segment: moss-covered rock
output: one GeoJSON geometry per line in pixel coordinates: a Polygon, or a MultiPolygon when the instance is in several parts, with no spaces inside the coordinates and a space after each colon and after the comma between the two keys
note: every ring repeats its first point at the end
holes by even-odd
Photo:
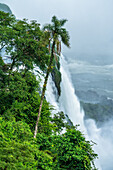
{"type": "Polygon", "coordinates": [[[52,79],[54,82],[57,89],[58,94],[60,97],[61,91],[61,86],[60,88],[61,79],[60,66],[59,55],[56,54],[53,62],[53,69],[51,73],[52,77],[52,79]]]}
{"type": "Polygon", "coordinates": [[[58,94],[60,97],[61,91],[60,83],[61,81],[61,74],[59,70],[55,67],[54,67],[52,72],[51,75],[52,73],[52,78],[54,82],[57,89],[58,94]]]}

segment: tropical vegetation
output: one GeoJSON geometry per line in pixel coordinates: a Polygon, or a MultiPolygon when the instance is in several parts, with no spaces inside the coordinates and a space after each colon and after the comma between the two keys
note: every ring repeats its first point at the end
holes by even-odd
{"type": "MultiPolygon", "coordinates": [[[[82,133],[78,130],[77,126],[69,125],[69,123],[65,121],[65,114],[62,112],[57,113],[52,116],[52,112],[53,106],[48,102],[44,96],[40,119],[38,126],[38,132],[36,138],[34,138],[34,131],[41,100],[40,71],[38,70],[34,75],[34,67],[37,67],[45,73],[50,66],[51,56],[49,52],[49,44],[50,36],[48,36],[48,32],[41,30],[40,25],[34,20],[30,22],[26,19],[22,20],[16,20],[14,16],[0,11],[0,49],[2,56],[5,49],[4,55],[8,55],[11,59],[11,63],[4,62],[2,57],[0,57],[0,169],[3,170],[23,170],[37,169],[48,170],[64,170],[68,169],[85,170],[96,169],[94,163],[94,159],[97,158],[97,154],[95,154],[92,148],[93,143],[87,141],[82,133]],[[65,132],[63,133],[64,128],[65,132]]],[[[51,46],[50,49],[52,51],[51,46]]]]}
{"type": "Polygon", "coordinates": [[[62,28],[66,22],[68,20],[62,19],[63,20],[58,20],[56,16],[53,16],[52,20],[52,24],[48,24],[44,26],[43,30],[46,31],[47,31],[49,38],[49,44],[52,40],[51,55],[49,63],[46,74],[44,83],[42,91],[41,99],[38,115],[36,125],[35,127],[34,138],[36,138],[36,136],[38,128],[39,118],[40,118],[42,106],[45,93],[48,79],[48,77],[51,71],[51,66],[52,68],[53,61],[55,54],[55,46],[57,43],[57,50],[58,48],[57,52],[59,55],[59,39],[61,39],[64,44],[68,47],[69,47],[69,35],[65,28],[62,28]]]}

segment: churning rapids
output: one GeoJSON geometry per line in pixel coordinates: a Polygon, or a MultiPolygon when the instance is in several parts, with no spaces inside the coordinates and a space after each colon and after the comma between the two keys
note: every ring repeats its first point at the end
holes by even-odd
{"type": "Polygon", "coordinates": [[[107,123],[102,127],[98,129],[96,126],[95,121],[90,119],[86,120],[84,120],[84,111],[81,109],[79,101],[75,93],[75,91],[72,83],[71,80],[70,74],[68,70],[68,66],[63,56],[64,55],[61,55],[61,59],[60,64],[61,62],[61,66],[60,70],[62,75],[61,90],[61,95],[58,101],[56,89],[54,83],[50,77],[48,82],[46,96],[47,100],[56,108],[55,112],[62,111],[64,111],[65,114],[69,116],[70,119],[73,123],[75,125],[79,124],[80,125],[79,128],[81,131],[85,136],[87,140],[91,140],[96,143],[93,148],[98,155],[99,159],[95,161],[96,167],[100,170],[113,170],[113,120],[112,120],[107,123]]]}

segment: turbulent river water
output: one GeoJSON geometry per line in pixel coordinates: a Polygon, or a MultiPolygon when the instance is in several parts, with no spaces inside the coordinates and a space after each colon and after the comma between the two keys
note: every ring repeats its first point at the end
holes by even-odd
{"type": "Polygon", "coordinates": [[[84,135],[85,135],[86,139],[91,140],[96,143],[93,148],[98,155],[99,159],[97,160],[95,160],[96,167],[100,170],[113,170],[113,125],[113,121],[111,120],[105,124],[101,128],[97,128],[95,121],[91,119],[84,120],[84,112],[80,106],[79,100],[78,99],[75,93],[75,90],[73,86],[68,68],[68,66],[63,55],[61,55],[61,59],[60,64],[61,62],[61,66],[60,70],[62,75],[61,90],[61,95],[59,99],[60,100],[57,100],[58,98],[56,89],[54,83],[50,76],[49,81],[47,87],[46,97],[49,102],[56,108],[55,112],[62,111],[64,111],[65,114],[69,116],[74,125],[78,124],[80,125],[79,128],[84,135]]]}

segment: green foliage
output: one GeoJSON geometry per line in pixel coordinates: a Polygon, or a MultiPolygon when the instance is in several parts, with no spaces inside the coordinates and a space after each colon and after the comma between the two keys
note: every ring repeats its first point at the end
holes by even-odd
{"type": "Polygon", "coordinates": [[[67,29],[62,28],[62,27],[66,21],[67,20],[62,20],[62,21],[57,19],[55,16],[53,16],[51,22],[52,20],[52,24],[47,24],[43,29],[44,31],[48,33],[47,38],[50,44],[50,41],[52,41],[51,54],[50,59],[46,73],[46,75],[44,81],[43,87],[41,95],[41,99],[38,113],[37,118],[34,134],[34,138],[36,138],[37,133],[38,129],[38,126],[41,113],[44,97],[45,93],[48,80],[49,76],[50,72],[51,73],[53,66],[53,61],[55,58],[55,54],[54,56],[55,50],[55,45],[57,45],[59,41],[60,36],[61,38],[63,43],[68,47],[69,47],[69,35],[67,31],[65,30],[67,29]],[[64,31],[66,37],[63,38],[64,34],[63,35],[64,31]]]}
{"type": "Polygon", "coordinates": [[[9,14],[10,13],[5,13],[2,11],[0,11],[0,52],[1,50],[1,49],[7,45],[9,45],[12,41],[15,36],[15,31],[13,30],[11,24],[12,26],[15,22],[15,18],[14,16],[9,14]]]}
{"type": "MultiPolygon", "coordinates": [[[[65,122],[65,116],[63,112],[59,112],[52,117],[51,112],[51,107],[44,97],[42,112],[39,123],[39,132],[36,139],[33,138],[33,133],[41,99],[40,94],[41,89],[40,86],[40,80],[37,80],[35,76],[32,71],[33,67],[33,64],[35,64],[44,70],[48,64],[49,59],[47,46],[48,40],[47,32],[41,31],[39,25],[35,20],[30,23],[25,19],[23,20],[16,21],[14,16],[0,11],[0,51],[4,48],[11,57],[12,61],[10,65],[4,63],[0,56],[0,169],[3,170],[12,170],[10,169],[19,170],[23,169],[27,170],[34,169],[50,170],[57,169],[57,170],[64,169],[88,170],[92,169],[92,163],[97,156],[92,149],[92,145],[87,141],[86,141],[81,132],[77,130],[74,126],[69,126],[69,124],[65,122]],[[61,134],[64,128],[68,130],[63,134],[61,134]],[[20,69],[19,65],[23,65],[22,69],[20,69]],[[15,72],[13,69],[15,66],[15,72]]],[[[59,25],[63,26],[66,20],[57,20],[57,18],[53,17],[52,21],[56,29],[59,25]]],[[[68,34],[63,29],[62,31],[63,36],[68,34]]],[[[58,73],[56,76],[57,80],[60,79],[57,77],[58,73]]],[[[65,38],[64,42],[67,41],[65,38]]]]}
{"type": "Polygon", "coordinates": [[[5,85],[7,81],[7,76],[6,74],[8,67],[3,61],[1,56],[0,59],[0,88],[3,88],[5,85]]]}
{"type": "Polygon", "coordinates": [[[12,62],[10,69],[12,70],[13,68],[21,65],[25,67],[26,69],[26,71],[30,69],[33,69],[33,65],[34,63],[44,70],[45,69],[48,62],[49,56],[49,54],[47,46],[47,41],[45,38],[45,34],[42,30],[41,32],[40,26],[36,21],[32,21],[29,23],[26,19],[22,20],[15,20],[14,16],[7,13],[7,14],[3,12],[0,11],[0,17],[1,15],[0,24],[0,40],[1,50],[4,46],[5,47],[6,52],[11,56],[12,62]]]}
{"type": "Polygon", "coordinates": [[[45,169],[51,169],[53,161],[52,160],[53,158],[45,152],[43,151],[39,151],[35,141],[33,141],[33,135],[29,127],[29,125],[21,121],[15,122],[17,121],[10,122],[12,121],[8,121],[6,122],[1,116],[0,119],[0,125],[1,129],[0,134],[0,168],[3,169],[45,169]]]}
{"type": "Polygon", "coordinates": [[[1,128],[0,135],[4,138],[8,140],[8,139],[18,141],[24,142],[26,140],[30,140],[33,136],[31,131],[29,125],[22,121],[18,121],[16,122],[15,120],[11,121],[6,121],[4,118],[0,117],[0,126],[1,128]]]}
{"type": "MultiPolygon", "coordinates": [[[[38,92],[37,91],[39,88],[39,82],[37,81],[35,76],[31,72],[27,72],[25,76],[23,72],[20,73],[16,71],[9,76],[9,82],[8,86],[3,88],[1,92],[0,90],[0,99],[1,97],[0,104],[0,109],[1,107],[0,114],[1,114],[8,120],[13,120],[15,117],[16,121],[23,121],[29,124],[30,127],[33,131],[35,124],[37,115],[40,102],[40,96],[38,92]],[[7,87],[7,91],[6,89],[7,87]]],[[[39,130],[40,132],[44,132],[50,134],[52,130],[51,127],[51,123],[49,122],[50,118],[50,114],[49,103],[48,104],[46,100],[44,100],[44,104],[42,109],[42,113],[43,113],[40,119],[39,130]]]]}
{"type": "Polygon", "coordinates": [[[55,16],[53,16],[51,22],[53,23],[51,24],[46,24],[43,29],[48,31],[48,33],[50,33],[51,38],[55,41],[57,42],[55,42],[56,44],[59,39],[59,37],[61,37],[61,41],[68,47],[70,46],[69,42],[70,36],[69,38],[69,33],[67,32],[65,28],[63,28],[64,24],[68,21],[65,19],[57,20],[59,19],[55,16]]]}
{"type": "Polygon", "coordinates": [[[64,169],[64,170],[68,169],[85,170],[89,170],[96,169],[93,161],[97,156],[92,149],[92,146],[89,141],[86,141],[83,135],[80,131],[75,128],[76,129],[68,129],[64,134],[60,135],[53,135],[49,137],[46,136],[41,134],[37,134],[37,143],[39,147],[39,149],[44,151],[45,150],[49,155],[53,157],[54,167],[56,169],[64,169]]]}
{"type": "Polygon", "coordinates": [[[54,127],[54,132],[56,132],[61,133],[64,128],[69,128],[69,124],[67,123],[66,118],[63,112],[59,112],[55,114],[54,115],[51,121],[53,123],[54,127]]]}
{"type": "Polygon", "coordinates": [[[9,169],[7,170],[14,169],[20,169],[18,170],[25,169],[25,170],[29,169],[33,170],[32,169],[36,170],[37,169],[41,169],[46,170],[51,169],[53,161],[52,162],[52,157],[46,153],[38,150],[36,146],[29,142],[25,142],[21,143],[13,141],[9,141],[1,140],[0,143],[0,168],[3,169],[9,169]]]}
{"type": "Polygon", "coordinates": [[[89,170],[93,168],[91,162],[93,162],[94,158],[98,157],[97,156],[92,149],[90,143],[87,141],[85,139],[80,131],[75,129],[71,129],[62,135],[56,136],[53,141],[54,142],[54,146],[57,151],[58,155],[58,162],[57,166],[61,169],[74,169],[78,170],[87,169],[89,170]]]}

